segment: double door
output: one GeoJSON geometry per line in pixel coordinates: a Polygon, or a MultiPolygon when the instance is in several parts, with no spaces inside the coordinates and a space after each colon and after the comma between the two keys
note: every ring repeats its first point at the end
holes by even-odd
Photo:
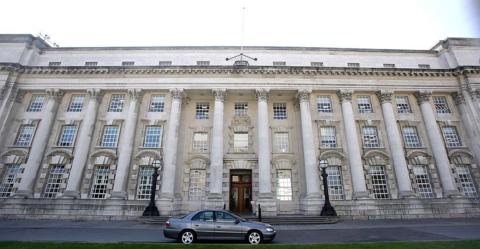
{"type": "Polygon", "coordinates": [[[250,213],[252,209],[251,205],[252,197],[251,170],[232,170],[230,174],[230,211],[237,213],[242,214],[250,213]]]}

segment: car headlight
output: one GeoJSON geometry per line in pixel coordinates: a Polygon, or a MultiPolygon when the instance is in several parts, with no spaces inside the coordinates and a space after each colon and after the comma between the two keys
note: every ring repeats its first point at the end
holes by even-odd
{"type": "Polygon", "coordinates": [[[273,228],[269,227],[268,228],[267,226],[266,231],[271,232],[275,231],[274,230],[273,228]]]}

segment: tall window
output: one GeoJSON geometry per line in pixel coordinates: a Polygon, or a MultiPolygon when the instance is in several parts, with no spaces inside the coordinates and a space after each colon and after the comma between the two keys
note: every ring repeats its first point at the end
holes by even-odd
{"type": "Polygon", "coordinates": [[[342,177],[341,172],[341,167],[339,166],[330,165],[326,168],[326,172],[328,175],[327,180],[329,188],[329,196],[334,200],[340,200],[344,199],[344,193],[342,177]]]}
{"type": "Polygon", "coordinates": [[[208,133],[204,132],[195,132],[193,135],[193,151],[196,152],[207,152],[208,150],[208,133]]]}
{"type": "Polygon", "coordinates": [[[470,170],[468,165],[456,165],[456,173],[458,178],[460,190],[465,196],[474,197],[478,196],[477,195],[476,187],[472,178],[470,170]]]}
{"type": "Polygon", "coordinates": [[[417,193],[419,197],[424,198],[432,198],[434,197],[431,185],[427,167],[426,165],[414,165],[413,168],[413,172],[414,174],[417,187],[417,193]]]}
{"type": "Polygon", "coordinates": [[[377,128],[373,126],[365,126],[363,127],[362,128],[362,133],[364,145],[365,148],[376,148],[380,147],[380,145],[378,137],[377,128]]]}
{"type": "Polygon", "coordinates": [[[100,145],[102,147],[115,147],[117,146],[117,142],[119,127],[117,126],[105,126],[103,132],[102,139],[100,145]]]}
{"type": "Polygon", "coordinates": [[[337,147],[336,138],[336,128],[334,127],[321,127],[320,130],[320,143],[322,148],[335,148],[337,147]]]}
{"type": "Polygon", "coordinates": [[[43,95],[33,95],[28,108],[27,111],[28,112],[41,112],[45,100],[45,96],[43,95]]]}
{"type": "Polygon", "coordinates": [[[32,139],[34,135],[35,130],[35,126],[33,125],[21,125],[18,132],[15,143],[15,146],[19,146],[24,147],[30,146],[32,139]]]}
{"type": "Polygon", "coordinates": [[[205,195],[206,179],[206,174],[205,170],[199,169],[194,169],[190,171],[190,176],[189,195],[189,199],[192,200],[201,200],[203,199],[205,195]]]}
{"type": "Polygon", "coordinates": [[[67,109],[67,112],[82,112],[84,103],[84,95],[73,95],[71,98],[69,105],[67,109]]]}
{"type": "Polygon", "coordinates": [[[371,178],[372,188],[372,192],[374,196],[374,198],[379,199],[384,199],[389,198],[389,193],[387,183],[387,179],[384,166],[380,166],[374,165],[373,166],[369,166],[369,170],[368,171],[371,178]]]}
{"type": "Polygon", "coordinates": [[[64,125],[62,128],[62,130],[57,144],[58,146],[67,147],[73,146],[75,140],[77,128],[76,125],[64,125]]]}
{"type": "Polygon", "coordinates": [[[291,181],[292,175],[291,170],[277,170],[277,182],[276,187],[277,187],[276,191],[276,195],[278,200],[287,201],[291,201],[292,199],[292,186],[291,181]]]}
{"type": "Polygon", "coordinates": [[[460,138],[458,135],[456,127],[452,126],[444,126],[446,127],[442,127],[443,134],[445,142],[447,147],[461,147],[462,145],[460,138]]]}
{"type": "Polygon", "coordinates": [[[159,148],[161,143],[161,134],[162,130],[160,126],[147,126],[145,130],[145,134],[144,143],[143,147],[148,148],[159,148]]]}
{"type": "Polygon", "coordinates": [[[196,119],[202,120],[204,119],[208,119],[209,117],[209,103],[197,103],[196,106],[196,119]]]}
{"type": "Polygon", "coordinates": [[[122,112],[123,110],[124,105],[125,95],[121,94],[113,94],[111,98],[108,110],[108,112],[122,112]]]}
{"type": "Polygon", "coordinates": [[[235,103],[235,116],[239,117],[240,116],[245,116],[247,115],[248,107],[248,103],[235,103]]]}
{"type": "Polygon", "coordinates": [[[102,199],[106,198],[106,196],[108,189],[108,185],[109,179],[110,169],[108,165],[100,165],[95,167],[92,181],[92,185],[91,189],[90,196],[93,199],[102,199]]]}
{"type": "Polygon", "coordinates": [[[150,198],[151,194],[152,181],[152,177],[154,170],[154,168],[150,166],[141,166],[139,170],[138,176],[137,195],[137,199],[142,200],[146,200],[150,198]]]}
{"type": "Polygon", "coordinates": [[[161,95],[152,95],[151,100],[149,111],[150,112],[164,112],[164,102],[165,96],[161,95]]]}
{"type": "Polygon", "coordinates": [[[273,118],[278,120],[282,120],[287,119],[286,103],[274,103],[273,106],[273,118]]]}
{"type": "Polygon", "coordinates": [[[248,132],[235,132],[234,135],[234,148],[235,152],[247,152],[248,150],[248,132]]]}
{"type": "Polygon", "coordinates": [[[402,132],[405,145],[408,148],[416,148],[421,147],[420,139],[419,139],[416,127],[410,126],[405,126],[407,127],[402,127],[402,132]]]}
{"type": "Polygon", "coordinates": [[[61,185],[63,182],[63,176],[65,172],[65,165],[51,165],[49,173],[48,171],[48,176],[46,180],[46,183],[44,192],[43,197],[48,198],[53,198],[57,197],[58,192],[59,193],[61,185]]]}
{"type": "Polygon", "coordinates": [[[14,188],[15,183],[18,181],[19,176],[22,171],[20,166],[22,165],[15,163],[13,164],[7,164],[4,166],[4,170],[0,185],[0,197],[8,197],[12,195],[14,188]]]}
{"type": "Polygon", "coordinates": [[[273,141],[274,147],[274,151],[277,152],[289,152],[289,137],[288,132],[275,132],[274,135],[274,143],[273,141]]]}
{"type": "Polygon", "coordinates": [[[446,97],[442,96],[433,96],[432,99],[437,113],[440,114],[449,113],[451,112],[448,106],[446,97]]]}
{"type": "Polygon", "coordinates": [[[373,111],[373,109],[370,98],[369,96],[358,96],[357,99],[358,112],[361,113],[372,113],[373,111]]]}
{"type": "Polygon", "coordinates": [[[333,112],[332,107],[331,99],[330,96],[317,96],[317,112],[325,113],[329,113],[333,112]]]}
{"type": "Polygon", "coordinates": [[[409,104],[408,96],[396,96],[396,102],[397,112],[400,113],[410,113],[412,112],[409,104]]]}

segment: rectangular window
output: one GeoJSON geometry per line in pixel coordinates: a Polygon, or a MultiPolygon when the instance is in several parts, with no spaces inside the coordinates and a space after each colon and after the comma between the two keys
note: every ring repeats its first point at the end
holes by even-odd
{"type": "Polygon", "coordinates": [[[410,113],[412,112],[409,104],[408,96],[397,96],[395,97],[396,101],[397,112],[400,113],[410,113]]]}
{"type": "Polygon", "coordinates": [[[154,172],[154,168],[150,166],[141,166],[139,170],[138,176],[137,193],[137,199],[142,200],[146,200],[150,199],[151,194],[152,182],[152,176],[154,172]]]}
{"type": "Polygon", "coordinates": [[[210,65],[210,61],[197,61],[196,64],[197,62],[197,66],[209,66],[210,65]]]}
{"type": "Polygon", "coordinates": [[[143,147],[148,148],[160,148],[161,142],[161,136],[162,130],[160,126],[147,126],[145,132],[144,144],[143,147]]]}
{"type": "Polygon", "coordinates": [[[55,198],[60,191],[61,184],[63,183],[63,176],[65,172],[65,165],[52,165],[48,174],[48,176],[46,180],[46,183],[44,192],[43,197],[48,198],[55,198]]]}
{"type": "Polygon", "coordinates": [[[416,148],[421,147],[420,139],[419,139],[416,127],[411,126],[407,126],[402,128],[403,137],[405,145],[405,147],[410,148],[416,148]]]}
{"type": "Polygon", "coordinates": [[[241,116],[245,116],[247,115],[248,107],[248,103],[235,103],[235,116],[239,117],[241,116]]]}
{"type": "Polygon", "coordinates": [[[159,66],[171,66],[172,65],[172,61],[159,61],[159,66]]]}
{"type": "Polygon", "coordinates": [[[330,96],[317,96],[317,112],[326,113],[331,113],[333,112],[331,99],[330,96]]]}
{"type": "Polygon", "coordinates": [[[111,97],[110,103],[109,105],[108,112],[122,112],[123,110],[125,98],[125,95],[123,94],[113,94],[111,97]]]}
{"type": "Polygon", "coordinates": [[[452,126],[446,126],[442,128],[444,139],[447,147],[461,147],[462,145],[461,141],[458,135],[456,127],[452,126]]]}
{"type": "Polygon", "coordinates": [[[450,110],[448,106],[446,97],[442,96],[433,96],[432,99],[437,113],[439,114],[450,113],[450,110]]]}
{"type": "Polygon", "coordinates": [[[100,145],[102,147],[107,147],[112,148],[117,146],[117,142],[119,127],[117,126],[105,126],[103,132],[102,139],[100,145]]]}
{"type": "Polygon", "coordinates": [[[85,96],[83,95],[72,95],[69,105],[67,109],[67,112],[82,112],[84,103],[84,100],[85,96]]]}
{"type": "Polygon", "coordinates": [[[189,200],[200,200],[204,199],[205,194],[206,180],[206,174],[205,170],[195,169],[190,171],[190,175],[189,196],[189,200]]]}
{"type": "Polygon", "coordinates": [[[341,173],[340,166],[329,166],[326,168],[326,172],[328,175],[327,180],[329,189],[329,193],[330,197],[334,200],[342,200],[344,199],[344,195],[342,178],[341,173]]]}
{"type": "Polygon", "coordinates": [[[476,187],[472,178],[470,170],[468,165],[456,165],[456,171],[459,182],[460,191],[466,196],[471,197],[476,197],[477,195],[476,187]]]}
{"type": "Polygon", "coordinates": [[[359,68],[360,67],[360,63],[347,63],[347,66],[350,67],[355,68],[359,68]]]}
{"type": "Polygon", "coordinates": [[[193,151],[196,152],[207,152],[208,150],[208,133],[204,132],[195,132],[193,135],[193,151]]]}
{"type": "Polygon", "coordinates": [[[19,164],[5,164],[1,183],[0,184],[0,197],[8,197],[12,195],[14,191],[14,187],[15,183],[19,181],[19,176],[22,171],[20,166],[22,166],[19,164]]]}
{"type": "Polygon", "coordinates": [[[361,113],[372,113],[373,111],[373,109],[370,98],[369,96],[357,96],[357,100],[358,112],[361,113]]]}
{"type": "Polygon", "coordinates": [[[15,146],[26,147],[30,146],[32,140],[34,135],[35,130],[35,126],[33,125],[21,125],[19,129],[15,143],[15,146]]]}
{"type": "Polygon", "coordinates": [[[275,132],[274,135],[274,143],[273,141],[274,147],[274,151],[278,153],[284,153],[289,152],[289,136],[288,132],[275,132]]]}
{"type": "Polygon", "coordinates": [[[429,64],[418,64],[418,67],[421,69],[430,69],[431,68],[429,64]]]}
{"type": "Polygon", "coordinates": [[[49,66],[53,67],[57,66],[61,66],[61,62],[49,62],[49,66]]]}
{"type": "Polygon", "coordinates": [[[282,120],[287,119],[286,103],[273,103],[273,118],[278,120],[282,120]]]}
{"type": "Polygon", "coordinates": [[[133,61],[122,61],[122,66],[134,66],[135,62],[133,61]]]}
{"type": "Polygon", "coordinates": [[[201,120],[210,118],[209,117],[209,103],[197,103],[196,106],[196,119],[201,120]]]}
{"type": "Polygon", "coordinates": [[[334,127],[321,127],[320,130],[320,143],[322,148],[335,148],[337,147],[336,140],[336,128],[334,127]]]}
{"type": "Polygon", "coordinates": [[[311,62],[311,66],[314,67],[323,67],[324,63],[323,65],[323,62],[311,62]]]}
{"type": "Polygon", "coordinates": [[[235,132],[234,135],[234,151],[237,152],[247,152],[248,150],[248,132],[235,132]]]}
{"type": "Polygon", "coordinates": [[[363,127],[362,128],[362,133],[364,145],[365,148],[376,148],[380,147],[380,143],[379,142],[377,128],[372,126],[365,126],[363,127]]]}
{"type": "Polygon", "coordinates": [[[395,64],[383,64],[383,67],[386,68],[395,68],[396,67],[395,64]]]}
{"type": "Polygon", "coordinates": [[[96,166],[94,171],[94,175],[92,181],[92,185],[91,189],[90,198],[95,199],[102,199],[106,198],[106,196],[108,189],[109,176],[110,172],[109,166],[105,165],[100,165],[102,166],[96,166]]]}
{"type": "Polygon", "coordinates": [[[277,200],[286,201],[291,201],[292,199],[292,186],[291,182],[292,175],[291,170],[277,170],[277,186],[276,192],[277,200]]]}
{"type": "Polygon", "coordinates": [[[74,145],[74,143],[76,135],[77,128],[76,125],[64,125],[62,128],[62,130],[59,139],[57,143],[57,146],[66,147],[70,147],[74,145]]]}
{"type": "Polygon", "coordinates": [[[432,198],[434,197],[431,185],[427,167],[426,165],[414,165],[413,168],[413,172],[414,174],[417,187],[417,195],[422,198],[432,198]]]}
{"type": "Polygon", "coordinates": [[[45,100],[45,96],[43,95],[33,95],[30,102],[29,106],[27,110],[27,112],[41,112],[45,100]]]}
{"type": "Polygon", "coordinates": [[[98,64],[98,62],[92,61],[90,62],[85,62],[85,66],[97,66],[98,64]]]}
{"type": "Polygon", "coordinates": [[[369,166],[369,170],[368,171],[371,178],[372,188],[372,192],[374,196],[375,199],[385,199],[389,198],[389,194],[387,182],[387,179],[384,166],[369,166]]]}
{"type": "Polygon", "coordinates": [[[165,98],[165,96],[163,95],[152,95],[151,100],[149,111],[150,112],[164,112],[165,98]]]}
{"type": "Polygon", "coordinates": [[[274,61],[273,64],[273,66],[286,66],[286,62],[284,61],[274,61]]]}

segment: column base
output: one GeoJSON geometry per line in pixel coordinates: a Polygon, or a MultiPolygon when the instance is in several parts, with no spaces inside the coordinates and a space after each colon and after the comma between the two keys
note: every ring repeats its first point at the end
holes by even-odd
{"type": "Polygon", "coordinates": [[[353,195],[353,199],[355,200],[359,200],[370,199],[369,192],[365,191],[360,191],[358,192],[354,192],[353,195]]]}
{"type": "Polygon", "coordinates": [[[123,191],[115,191],[111,193],[110,199],[121,199],[126,200],[127,198],[127,193],[123,191]]]}
{"type": "Polygon", "coordinates": [[[223,195],[219,193],[210,193],[207,195],[207,199],[205,203],[205,208],[210,209],[222,209],[226,208],[224,198],[223,200],[223,195]]]}
{"type": "Polygon", "coordinates": [[[80,198],[80,193],[79,191],[71,190],[68,190],[64,191],[64,192],[62,196],[63,199],[76,199],[80,198]]]}
{"type": "Polygon", "coordinates": [[[13,197],[16,198],[33,198],[33,191],[29,190],[18,190],[14,193],[13,197]]]}
{"type": "Polygon", "coordinates": [[[175,199],[173,194],[161,194],[160,197],[156,203],[156,205],[158,208],[159,212],[161,216],[169,216],[173,215],[174,211],[174,207],[175,199]]]}
{"type": "Polygon", "coordinates": [[[313,216],[320,215],[320,213],[322,209],[324,201],[321,197],[320,193],[309,193],[302,201],[302,209],[305,215],[309,215],[313,216]]]}
{"type": "Polygon", "coordinates": [[[255,203],[257,207],[251,207],[257,210],[256,211],[256,212],[258,216],[258,204],[260,204],[262,215],[263,216],[276,216],[277,214],[277,205],[275,197],[274,199],[272,193],[260,193],[255,203]]]}
{"type": "Polygon", "coordinates": [[[445,196],[443,197],[452,198],[462,198],[465,196],[457,190],[445,190],[443,194],[445,196]]]}
{"type": "Polygon", "coordinates": [[[408,199],[415,198],[417,197],[413,191],[399,191],[398,194],[399,199],[408,199]]]}

